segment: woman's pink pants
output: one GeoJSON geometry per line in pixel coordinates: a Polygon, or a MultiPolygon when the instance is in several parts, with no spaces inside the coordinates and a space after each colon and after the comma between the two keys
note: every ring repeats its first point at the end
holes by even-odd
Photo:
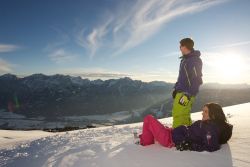
{"type": "Polygon", "coordinates": [[[146,115],[148,116],[144,117],[143,127],[142,134],[139,135],[140,139],[140,144],[144,146],[152,144],[156,143],[154,142],[156,141],[160,143],[160,144],[166,147],[173,147],[174,145],[173,141],[172,140],[172,129],[167,127],[166,127],[162,124],[156,119],[151,115],[146,115]]]}

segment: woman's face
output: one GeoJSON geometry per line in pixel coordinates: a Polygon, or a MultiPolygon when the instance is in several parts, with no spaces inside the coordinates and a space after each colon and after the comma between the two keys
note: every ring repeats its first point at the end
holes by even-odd
{"type": "Polygon", "coordinates": [[[202,117],[203,115],[202,120],[209,120],[210,119],[209,116],[209,110],[207,106],[204,106],[203,108],[202,117]]]}

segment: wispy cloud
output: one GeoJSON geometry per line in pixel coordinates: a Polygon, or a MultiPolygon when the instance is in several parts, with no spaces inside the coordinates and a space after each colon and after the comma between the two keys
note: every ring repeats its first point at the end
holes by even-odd
{"type": "Polygon", "coordinates": [[[175,82],[177,77],[178,73],[177,71],[169,71],[165,69],[157,69],[153,72],[149,70],[150,71],[133,71],[135,70],[129,71],[120,71],[103,68],[99,67],[94,67],[76,68],[72,67],[74,68],[65,68],[61,69],[59,68],[55,70],[52,72],[46,73],[50,75],[57,74],[61,74],[73,76],[79,76],[83,78],[87,78],[91,80],[100,79],[106,80],[109,79],[116,79],[120,78],[129,77],[133,79],[138,80],[146,81],[146,82],[158,80],[160,81],[175,82]]]}
{"type": "Polygon", "coordinates": [[[131,75],[119,73],[98,73],[92,72],[90,73],[78,73],[72,74],[70,75],[80,76],[84,78],[97,79],[108,79],[117,78],[128,77],[131,75]]]}
{"type": "Polygon", "coordinates": [[[224,48],[238,47],[239,46],[250,45],[250,41],[239,41],[241,42],[237,42],[228,44],[219,45],[211,47],[211,49],[224,48]]]}
{"type": "Polygon", "coordinates": [[[85,28],[81,29],[79,33],[77,34],[76,38],[76,42],[81,46],[90,51],[90,57],[93,57],[98,49],[98,48],[102,46],[103,39],[106,35],[108,32],[108,28],[112,21],[112,19],[111,17],[107,19],[109,20],[105,20],[105,23],[93,28],[91,32],[90,33],[86,35],[85,28]]]}
{"type": "Polygon", "coordinates": [[[0,58],[0,74],[12,72],[13,71],[12,67],[13,69],[13,65],[10,63],[0,58]]]}
{"type": "Polygon", "coordinates": [[[49,54],[49,58],[56,63],[63,63],[71,61],[77,57],[77,55],[75,54],[70,53],[65,51],[64,49],[60,48],[61,49],[57,49],[53,51],[49,54]]]}
{"type": "Polygon", "coordinates": [[[166,54],[159,56],[159,58],[163,58],[174,57],[175,55],[175,58],[178,54],[180,57],[181,53],[180,51],[172,51],[174,52],[170,52],[166,54]]]}
{"type": "MultiPolygon", "coordinates": [[[[216,49],[226,48],[239,47],[247,45],[250,45],[250,41],[241,41],[239,42],[230,43],[226,44],[216,45],[205,49],[201,49],[202,51],[202,55],[205,54],[207,56],[212,57],[216,56],[220,56],[223,54],[219,52],[211,52],[211,50],[216,49]]],[[[161,56],[158,56],[161,58],[170,57],[182,54],[179,52],[181,51],[172,51],[174,52],[170,52],[161,56]]]]}
{"type": "Polygon", "coordinates": [[[65,46],[70,40],[70,36],[65,32],[61,29],[57,27],[51,26],[50,28],[52,29],[55,34],[56,32],[56,39],[53,41],[47,44],[47,46],[42,50],[47,53],[50,60],[58,64],[60,64],[73,61],[79,55],[70,52],[68,51],[67,50],[65,46]]]}
{"type": "Polygon", "coordinates": [[[11,52],[16,50],[21,47],[18,46],[9,44],[0,44],[0,53],[3,52],[1,53],[6,52],[11,52]]]}
{"type": "Polygon", "coordinates": [[[64,45],[70,41],[70,36],[62,30],[59,28],[53,26],[49,27],[54,31],[52,32],[57,34],[56,40],[48,43],[46,47],[45,46],[44,51],[50,51],[56,48],[60,47],[64,45]]]}
{"type": "Polygon", "coordinates": [[[167,23],[178,16],[195,12],[201,11],[213,5],[215,5],[225,1],[207,0],[200,1],[194,0],[185,1],[179,0],[148,0],[146,1],[142,0],[138,0],[132,4],[134,5],[129,4],[128,6],[124,7],[124,5],[110,14],[106,19],[105,17],[103,24],[99,24],[91,29],[93,30],[88,33],[82,28],[77,37],[78,44],[89,50],[91,56],[94,56],[99,48],[101,48],[104,44],[103,42],[107,37],[112,40],[112,46],[114,46],[116,51],[115,51],[114,55],[120,54],[140,44],[149,38],[160,30],[167,23]]]}
{"type": "Polygon", "coordinates": [[[74,68],[58,69],[60,70],[56,73],[61,73],[73,76],[80,76],[84,78],[95,79],[108,79],[117,78],[128,77],[132,76],[130,74],[117,71],[100,68],[90,67],[92,68],[74,68]]]}

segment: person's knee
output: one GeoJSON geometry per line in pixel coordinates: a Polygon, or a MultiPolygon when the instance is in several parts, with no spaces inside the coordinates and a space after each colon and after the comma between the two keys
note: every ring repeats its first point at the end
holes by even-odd
{"type": "Polygon", "coordinates": [[[148,116],[147,114],[144,118],[144,122],[147,121],[154,119],[154,118],[150,113],[148,116]]]}

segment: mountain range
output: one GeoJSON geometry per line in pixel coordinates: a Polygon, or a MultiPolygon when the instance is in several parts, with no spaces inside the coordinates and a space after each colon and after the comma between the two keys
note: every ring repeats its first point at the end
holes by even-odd
{"type": "MultiPolygon", "coordinates": [[[[145,82],[138,80],[133,80],[127,77],[118,79],[100,80],[91,80],[84,78],[66,75],[62,75],[58,74],[54,75],[35,74],[25,77],[21,77],[11,74],[5,74],[0,77],[0,119],[1,121],[0,128],[11,128],[15,129],[28,127],[34,129],[63,126],[83,126],[95,123],[102,124],[108,124],[128,123],[141,121],[146,114],[152,114],[159,118],[171,116],[172,101],[171,94],[174,84],[161,81],[145,82]]],[[[193,112],[200,111],[201,107],[207,102],[212,101],[217,102],[225,106],[248,102],[250,101],[250,86],[245,84],[235,85],[223,85],[214,83],[203,85],[196,99],[197,99],[193,107],[193,112]]]]}

